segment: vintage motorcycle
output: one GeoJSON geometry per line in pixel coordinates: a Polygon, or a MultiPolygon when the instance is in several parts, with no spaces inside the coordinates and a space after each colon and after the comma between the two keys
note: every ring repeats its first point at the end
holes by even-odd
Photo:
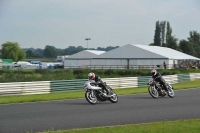
{"type": "Polygon", "coordinates": [[[97,85],[93,83],[94,82],[90,80],[86,82],[84,86],[85,91],[86,89],[85,96],[86,100],[91,104],[95,104],[98,102],[96,101],[102,102],[108,100],[113,103],[117,103],[118,101],[118,97],[116,93],[114,92],[112,88],[110,88],[104,81],[105,86],[109,89],[106,90],[103,89],[97,85]],[[108,90],[111,92],[107,92],[107,90],[108,90]],[[111,95],[108,95],[109,94],[111,95]]]}
{"type": "Polygon", "coordinates": [[[149,85],[148,90],[149,94],[154,98],[158,98],[159,96],[164,97],[166,95],[167,95],[171,98],[173,98],[175,95],[173,88],[170,84],[167,83],[168,88],[167,92],[164,88],[164,86],[155,81],[153,78],[150,78],[148,83],[147,84],[149,85]]]}

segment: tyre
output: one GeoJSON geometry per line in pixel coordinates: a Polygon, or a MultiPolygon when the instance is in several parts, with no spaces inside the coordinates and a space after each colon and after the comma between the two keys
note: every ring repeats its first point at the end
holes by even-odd
{"type": "Polygon", "coordinates": [[[109,101],[113,103],[117,103],[118,101],[118,97],[116,93],[112,91],[111,98],[110,96],[109,101]]]}
{"type": "Polygon", "coordinates": [[[172,89],[170,86],[168,89],[168,93],[167,91],[169,97],[172,98],[176,95],[175,94],[172,86],[172,89]]]}
{"type": "Polygon", "coordinates": [[[156,87],[152,86],[149,86],[148,89],[149,94],[154,98],[158,98],[159,96],[158,90],[154,88],[156,87]]]}
{"type": "Polygon", "coordinates": [[[97,98],[95,94],[94,95],[94,91],[91,90],[87,90],[89,91],[86,91],[85,96],[86,100],[91,104],[96,104],[97,102],[97,98]],[[93,93],[92,94],[92,92],[93,92],[93,93]]]}

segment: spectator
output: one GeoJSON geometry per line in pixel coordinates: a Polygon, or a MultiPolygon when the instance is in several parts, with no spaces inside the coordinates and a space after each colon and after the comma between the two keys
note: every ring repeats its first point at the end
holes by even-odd
{"type": "Polygon", "coordinates": [[[163,65],[165,70],[166,68],[166,64],[164,60],[163,65]]]}

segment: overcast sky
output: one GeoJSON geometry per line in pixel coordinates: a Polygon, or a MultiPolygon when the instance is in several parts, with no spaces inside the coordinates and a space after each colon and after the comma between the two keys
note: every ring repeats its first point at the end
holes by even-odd
{"type": "Polygon", "coordinates": [[[189,31],[194,30],[200,33],[200,0],[0,0],[0,45],[7,41],[18,42],[21,48],[40,48],[44,49],[46,45],[54,46],[57,48],[66,48],[70,46],[78,46],[87,47],[87,43],[84,39],[88,37],[92,39],[88,43],[90,48],[113,46],[122,46],[128,44],[140,44],[147,45],[153,42],[155,29],[155,25],[156,21],[161,21],[165,20],[170,22],[173,31],[172,34],[176,36],[180,40],[189,38],[189,31]]]}

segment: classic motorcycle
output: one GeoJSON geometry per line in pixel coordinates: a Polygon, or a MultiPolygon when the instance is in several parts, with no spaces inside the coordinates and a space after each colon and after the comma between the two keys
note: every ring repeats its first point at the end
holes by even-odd
{"type": "Polygon", "coordinates": [[[168,88],[167,92],[164,87],[164,86],[155,81],[153,78],[150,78],[148,83],[147,84],[149,85],[148,90],[149,94],[154,98],[158,98],[159,96],[161,97],[165,97],[163,96],[167,95],[171,98],[173,98],[175,95],[173,88],[170,84],[167,83],[168,88]]]}
{"type": "Polygon", "coordinates": [[[104,82],[105,85],[108,89],[104,90],[106,89],[103,89],[97,85],[94,84],[93,81],[90,80],[86,82],[84,86],[85,91],[86,89],[85,96],[86,100],[91,104],[96,104],[98,101],[101,102],[108,100],[113,103],[117,103],[118,101],[118,97],[116,93],[114,92],[112,88],[111,88],[104,82]],[[111,92],[107,92],[107,90],[108,90],[111,92]],[[108,95],[109,94],[111,95],[108,95]]]}

